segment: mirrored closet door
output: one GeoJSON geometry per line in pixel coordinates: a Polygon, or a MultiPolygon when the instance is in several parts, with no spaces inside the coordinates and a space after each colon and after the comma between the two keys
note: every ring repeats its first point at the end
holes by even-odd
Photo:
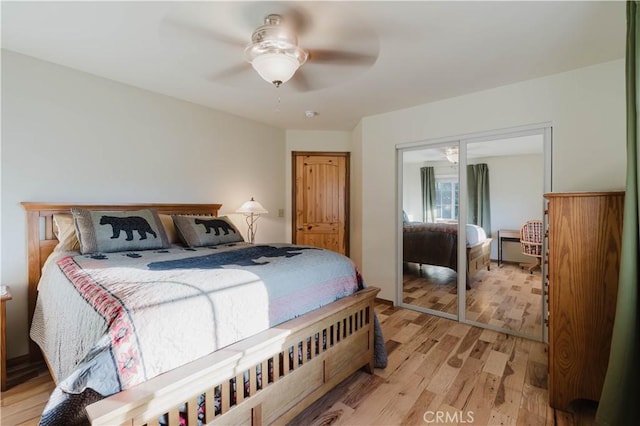
{"type": "Polygon", "coordinates": [[[403,184],[402,191],[402,231],[403,235],[402,252],[402,302],[424,312],[437,311],[451,318],[457,318],[458,308],[457,239],[459,210],[458,143],[452,145],[404,151],[402,155],[403,184]]]}
{"type": "Polygon", "coordinates": [[[542,275],[542,258],[544,171],[543,134],[528,135],[470,142],[466,144],[467,203],[466,234],[468,258],[467,277],[469,285],[465,293],[465,318],[470,321],[489,325],[516,333],[541,338],[543,320],[542,275]],[[522,228],[530,242],[521,241],[522,228]]]}
{"type": "Polygon", "coordinates": [[[399,259],[398,299],[400,306],[538,340],[544,340],[544,319],[547,308],[543,305],[544,247],[544,192],[550,192],[550,127],[535,128],[485,134],[472,138],[420,143],[398,148],[399,186],[399,218],[398,235],[399,259]]]}

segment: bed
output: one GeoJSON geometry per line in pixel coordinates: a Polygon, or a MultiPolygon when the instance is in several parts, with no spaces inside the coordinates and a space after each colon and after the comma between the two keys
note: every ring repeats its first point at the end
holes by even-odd
{"type": "MultiPolygon", "coordinates": [[[[232,240],[214,246],[198,245],[194,247],[166,246],[132,250],[85,253],[54,250],[58,242],[54,234],[53,214],[69,213],[73,207],[86,211],[121,212],[128,222],[102,213],[100,225],[105,225],[114,240],[126,239],[145,244],[160,231],[160,221],[154,229],[133,221],[127,212],[152,210],[160,214],[211,217],[195,219],[207,229],[206,238],[223,238],[236,232],[227,225],[217,229],[219,204],[162,204],[84,205],[22,203],[27,213],[29,268],[29,308],[32,338],[39,343],[31,346],[32,358],[41,350],[57,385],[43,414],[42,424],[164,424],[169,425],[286,423],[359,368],[372,369],[386,362],[380,329],[374,314],[374,302],[378,289],[365,286],[355,267],[346,275],[346,257],[313,247],[278,244],[254,245],[232,240]],[[53,342],[66,333],[75,344],[53,342]],[[334,271],[319,280],[311,281],[327,271],[334,271]],[[320,298],[308,296],[320,289],[320,298]],[[303,272],[313,264],[323,266],[303,272]],[[297,282],[300,288],[283,283],[297,282]],[[270,301],[267,307],[258,300],[270,301]]],[[[80,238],[83,249],[90,243],[80,238]]]]}
{"type": "MultiPolygon", "coordinates": [[[[403,262],[408,263],[426,264],[446,267],[457,271],[458,267],[457,254],[458,224],[440,223],[407,222],[403,223],[403,262]]],[[[470,283],[477,272],[484,268],[490,269],[490,246],[492,239],[487,237],[483,229],[475,225],[467,224],[466,230],[467,238],[466,252],[467,256],[467,289],[471,288],[470,283]]]]}

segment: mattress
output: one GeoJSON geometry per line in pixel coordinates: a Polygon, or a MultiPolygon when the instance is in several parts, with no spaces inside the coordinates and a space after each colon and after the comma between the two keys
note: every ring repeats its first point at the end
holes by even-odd
{"type": "Polygon", "coordinates": [[[486,233],[483,228],[477,225],[471,224],[466,224],[466,241],[468,247],[473,246],[477,244],[486,240],[487,238],[486,233]]]}

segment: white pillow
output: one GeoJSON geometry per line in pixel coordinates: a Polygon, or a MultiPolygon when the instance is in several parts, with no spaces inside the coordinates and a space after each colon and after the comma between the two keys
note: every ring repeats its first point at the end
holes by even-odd
{"type": "Polygon", "coordinates": [[[485,241],[487,237],[486,233],[482,227],[472,224],[466,224],[466,238],[468,246],[474,246],[480,242],[485,241]]]}
{"type": "Polygon", "coordinates": [[[174,224],[172,216],[167,214],[159,214],[159,216],[170,244],[183,244],[178,234],[174,224]]]}
{"type": "Polygon", "coordinates": [[[58,244],[55,246],[54,251],[80,251],[80,247],[75,228],[72,214],[53,214],[53,228],[54,234],[59,240],[58,244]]]}

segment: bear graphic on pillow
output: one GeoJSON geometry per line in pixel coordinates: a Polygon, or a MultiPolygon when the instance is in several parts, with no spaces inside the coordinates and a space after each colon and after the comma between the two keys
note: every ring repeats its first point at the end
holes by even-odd
{"type": "Polygon", "coordinates": [[[118,217],[105,215],[100,218],[100,225],[111,225],[113,233],[110,239],[118,239],[123,230],[126,234],[126,241],[133,241],[133,232],[136,231],[140,236],[140,240],[144,240],[147,239],[147,234],[151,234],[155,238],[157,238],[157,234],[151,227],[147,220],[140,216],[118,217]]]}

